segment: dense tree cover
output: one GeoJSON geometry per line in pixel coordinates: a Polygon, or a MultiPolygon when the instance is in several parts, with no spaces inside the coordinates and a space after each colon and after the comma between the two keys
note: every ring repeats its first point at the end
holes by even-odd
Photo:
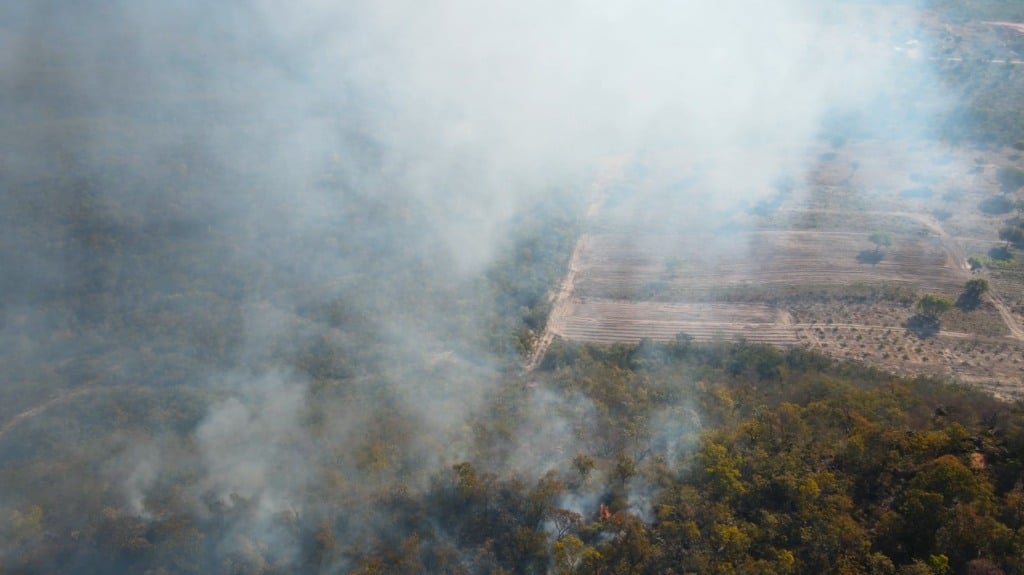
{"type": "Polygon", "coordinates": [[[518,217],[512,225],[516,231],[510,246],[487,270],[485,280],[476,285],[482,290],[469,292],[482,294],[485,299],[478,306],[488,317],[487,333],[492,335],[491,348],[511,363],[517,362],[534,345],[534,338],[544,329],[550,309],[549,292],[560,280],[579,232],[579,224],[575,214],[580,205],[551,198],[518,217]]]}
{"type": "MultiPolygon", "coordinates": [[[[442,452],[461,449],[473,432],[451,431],[461,439],[446,445],[447,422],[461,423],[462,415],[452,412],[426,423],[430,410],[463,408],[493,386],[502,370],[520,365],[520,353],[546,321],[548,290],[559,280],[577,234],[582,195],[565,189],[519,207],[482,269],[460,270],[450,257],[427,210],[414,198],[373,193],[388,181],[361,182],[358,190],[342,167],[324,174],[319,191],[339,197],[340,210],[310,218],[298,205],[269,206],[257,179],[233,166],[216,166],[198,149],[172,149],[156,165],[96,150],[87,173],[79,166],[31,180],[16,171],[2,172],[0,268],[25,272],[0,276],[5,297],[0,303],[0,424],[0,573],[209,572],[316,571],[306,548],[324,556],[324,569],[347,562],[354,549],[373,549],[370,534],[382,534],[382,547],[391,545],[383,526],[370,525],[392,489],[422,489],[442,452]],[[214,474],[219,458],[236,458],[227,476],[214,474]]],[[[356,160],[374,171],[372,150],[356,160]]]]}
{"type": "MultiPolygon", "coordinates": [[[[185,440],[177,448],[181,464],[148,499],[146,515],[133,511],[97,466],[104,458],[80,448],[124,450],[156,429],[186,435],[201,413],[179,394],[142,394],[114,403],[90,402],[75,409],[103,409],[92,422],[92,439],[62,437],[74,444],[4,455],[2,480],[9,486],[48,474],[51,490],[6,511],[0,529],[4,549],[18,552],[9,572],[133,572],[578,573],[868,573],[967,572],[987,565],[993,572],[1024,573],[1024,457],[1024,410],[968,388],[925,379],[901,379],[853,363],[835,363],[813,353],[754,345],[696,344],[681,336],[676,343],[604,348],[558,343],[537,373],[505,375],[471,424],[473,441],[462,459],[439,465],[418,463],[417,424],[403,420],[403,410],[380,411],[366,428],[364,445],[350,453],[307,460],[311,505],[265,518],[271,539],[255,539],[238,526],[262,520],[257,501],[238,494],[229,501],[190,498],[196,481],[185,440]]],[[[313,411],[303,425],[316,438],[331,424],[313,411]]],[[[319,401],[329,405],[346,390],[330,385],[319,388],[319,401]]],[[[294,449],[310,449],[294,437],[294,449]]],[[[42,434],[58,440],[58,430],[42,434]]]]}
{"type": "MultiPolygon", "coordinates": [[[[555,573],[915,573],[922,569],[958,573],[983,564],[1015,574],[1024,571],[1020,480],[1023,412],[966,389],[926,380],[900,380],[854,365],[834,365],[819,356],[797,351],[785,353],[759,346],[694,346],[683,340],[677,344],[599,349],[564,346],[550,357],[549,374],[563,390],[583,390],[595,403],[608,444],[587,457],[587,466],[544,476],[517,488],[521,508],[508,507],[508,483],[491,476],[486,488],[469,462],[454,467],[450,484],[430,494],[428,501],[449,501],[457,527],[504,508],[518,519],[477,523],[455,540],[494,552],[493,561],[509,572],[542,572],[546,565],[555,573]],[[654,439],[635,423],[679,392],[687,395],[705,424],[676,468],[651,451],[654,439]],[[557,507],[557,496],[585,484],[589,466],[607,470],[599,503],[576,512],[557,507]],[[651,490],[639,508],[629,497],[639,484],[651,490]],[[596,372],[606,373],[603,384],[595,381],[596,372]]],[[[384,572],[402,572],[385,561],[377,564],[384,572]]]]}

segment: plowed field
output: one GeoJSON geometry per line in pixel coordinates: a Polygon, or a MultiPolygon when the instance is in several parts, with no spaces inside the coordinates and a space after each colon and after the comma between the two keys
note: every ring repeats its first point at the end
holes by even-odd
{"type": "Polygon", "coordinates": [[[1009,161],[1005,151],[979,153],[968,163],[962,153],[919,146],[900,150],[899,161],[860,143],[843,152],[823,154],[805,187],[758,211],[749,211],[713,224],[652,205],[642,192],[630,193],[627,181],[601,187],[588,214],[588,231],[580,240],[571,263],[571,277],[559,294],[545,336],[597,343],[636,342],[645,338],[667,342],[683,332],[697,340],[737,339],[783,346],[807,346],[838,358],[861,360],[898,373],[936,375],[984,387],[1003,397],[1024,397],[1024,345],[1020,323],[1024,316],[1024,284],[1018,272],[971,271],[966,260],[982,246],[999,246],[997,232],[1004,218],[981,212],[978,205],[997,192],[996,165],[1009,161]],[[954,309],[942,316],[939,329],[924,333],[913,322],[915,298],[925,293],[937,293],[956,300],[968,279],[989,278],[993,291],[975,308],[954,309]],[[873,245],[870,234],[881,231],[890,236],[890,245],[873,245]]]}

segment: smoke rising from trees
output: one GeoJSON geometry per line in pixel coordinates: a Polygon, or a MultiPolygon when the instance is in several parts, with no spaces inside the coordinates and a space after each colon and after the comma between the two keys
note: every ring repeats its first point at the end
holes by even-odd
{"type": "MultiPolygon", "coordinates": [[[[7,380],[5,421],[31,406],[77,389],[120,386],[123,401],[147,405],[177,393],[174,416],[144,424],[118,408],[104,414],[132,421],[122,433],[102,432],[95,471],[115,486],[106,504],[146,524],[180,507],[227,523],[213,552],[235,558],[263,545],[271,561],[293,563],[302,551],[289,516],[318,516],[317,494],[333,490],[366,515],[346,526],[353,541],[377,528],[365,499],[384,484],[427,489],[433,473],[474,457],[511,472],[539,475],[550,468],[569,468],[574,453],[610,449],[591,441],[593,405],[526,386],[521,396],[500,387],[514,353],[497,352],[487,310],[498,304],[480,279],[492,272],[538,205],[585,206],[589,181],[609,157],[645,164],[640,201],[662,212],[662,225],[695,226],[771,194],[778,177],[806,173],[807,152],[837,118],[858,118],[857,130],[921,132],[878,103],[919,86],[916,65],[891,49],[910,22],[858,2],[561,2],[519,1],[176,2],[13,0],[0,9],[0,218],[0,341],[7,380]],[[487,428],[490,411],[508,414],[522,429],[487,428]]],[[[673,466],[700,416],[682,399],[636,427],[654,438],[654,450],[673,466]]],[[[89,432],[43,419],[0,437],[0,451],[19,462],[28,441],[76,442],[89,432]]],[[[19,487],[0,490],[0,508],[20,509],[42,497],[19,487]]],[[[75,422],[74,397],[56,409],[75,422]]],[[[17,561],[18,550],[3,549],[0,561],[17,561]]]]}

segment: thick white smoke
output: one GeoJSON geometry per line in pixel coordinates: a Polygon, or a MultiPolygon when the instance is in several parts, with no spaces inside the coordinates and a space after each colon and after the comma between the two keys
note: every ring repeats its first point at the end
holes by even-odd
{"type": "MultiPolygon", "coordinates": [[[[721,0],[695,1],[390,0],[217,2],[97,1],[75,4],[13,1],[0,12],[0,118],[11,127],[0,140],[0,166],[17,185],[54,171],[149,165],[177,175],[171,192],[144,177],[99,175],[91,208],[101,212],[147,205],[156,193],[175,193],[159,224],[189,234],[224,233],[232,238],[224,252],[206,253],[209,244],[190,246],[200,264],[110,272],[137,275],[145,293],[168,291],[166,316],[184,299],[171,288],[185,279],[244,302],[242,359],[259,367],[210,369],[196,386],[213,382],[213,400],[192,433],[204,502],[233,506],[236,496],[255,506],[266,530],[244,536],[288,547],[287,537],[271,529],[284,511],[298,512],[313,481],[306,463],[340,451],[338,469],[359,481],[370,477],[347,452],[367,443],[358,426],[370,423],[372,408],[357,404],[326,415],[321,437],[310,438],[311,385],[275,363],[295,341],[319,338],[340,348],[354,336],[296,319],[291,311],[337,288],[357,312],[383,294],[408,294],[421,287],[363,252],[388,257],[394,244],[460,279],[482,271],[507,239],[515,214],[544,195],[585,188],[607,157],[625,157],[649,165],[651,186],[639,195],[671,226],[708,225],[708,219],[771,193],[771,183],[781,175],[803,174],[826,117],[837,112],[868,109],[895,82],[904,58],[890,48],[903,12],[858,2],[721,0]],[[393,213],[393,227],[377,229],[347,211],[356,202],[393,213]],[[234,265],[260,281],[228,289],[202,283],[234,265]],[[700,186],[670,185],[696,175],[700,186]]],[[[447,464],[468,452],[468,423],[496,380],[488,357],[445,356],[458,343],[432,340],[423,323],[446,319],[445,291],[405,298],[361,326],[360,338],[368,333],[394,344],[402,356],[366,359],[385,375],[361,380],[363,365],[348,366],[356,393],[387,383],[386,401],[422,431],[394,460],[447,464]],[[426,353],[430,370],[417,370],[426,353]]],[[[577,433],[591,406],[538,390],[527,404],[538,426],[510,454],[509,464],[538,473],[577,451],[567,434],[577,433]]],[[[159,483],[155,452],[170,449],[157,442],[123,456],[125,499],[130,511],[149,518],[145,493],[159,483]]],[[[33,257],[23,292],[74,278],[79,271],[60,257],[25,246],[33,257]]],[[[671,463],[687,445],[692,422],[669,409],[654,420],[658,452],[671,463]]],[[[157,345],[147,353],[169,357],[176,352],[157,345]]],[[[135,353],[136,341],[124,341],[125,354],[135,353]]]]}

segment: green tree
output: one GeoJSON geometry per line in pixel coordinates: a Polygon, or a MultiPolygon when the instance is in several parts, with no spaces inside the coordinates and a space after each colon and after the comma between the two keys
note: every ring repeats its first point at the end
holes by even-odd
{"type": "Polygon", "coordinates": [[[729,500],[746,492],[746,487],[741,480],[742,476],[737,458],[731,455],[726,447],[718,443],[709,440],[698,453],[698,460],[701,465],[704,477],[707,481],[708,490],[721,500],[729,500]]]}
{"type": "Polygon", "coordinates": [[[916,308],[921,315],[932,320],[937,320],[940,315],[953,307],[954,303],[948,298],[944,296],[936,294],[926,294],[919,299],[915,305],[916,308]]]}
{"type": "Polygon", "coordinates": [[[989,283],[984,278],[979,278],[966,281],[964,289],[964,293],[976,298],[980,298],[980,296],[988,292],[990,288],[989,283]]]}
{"type": "Polygon", "coordinates": [[[1012,244],[1018,247],[1024,243],[1024,227],[1018,226],[1007,226],[999,230],[999,238],[1007,243],[1007,248],[1012,244]]]}
{"type": "Polygon", "coordinates": [[[578,473],[581,480],[586,480],[596,465],[594,458],[582,452],[578,452],[573,461],[573,465],[578,473]]]}
{"type": "Polygon", "coordinates": [[[584,554],[588,551],[594,551],[586,546],[579,538],[569,535],[553,543],[554,565],[554,573],[557,575],[572,575],[578,572],[584,561],[584,554]]]}
{"type": "Polygon", "coordinates": [[[876,253],[880,251],[881,248],[886,247],[886,248],[892,245],[892,238],[890,234],[883,232],[874,232],[869,236],[869,240],[874,244],[876,253]]]}
{"type": "Polygon", "coordinates": [[[41,507],[37,505],[31,505],[24,513],[16,510],[11,512],[9,521],[13,528],[14,540],[20,544],[22,544],[41,535],[44,529],[43,511],[41,507]]]}
{"type": "Polygon", "coordinates": [[[957,307],[967,310],[976,308],[981,302],[981,297],[990,290],[989,282],[982,278],[976,278],[966,282],[963,291],[958,298],[956,302],[957,307]]]}

